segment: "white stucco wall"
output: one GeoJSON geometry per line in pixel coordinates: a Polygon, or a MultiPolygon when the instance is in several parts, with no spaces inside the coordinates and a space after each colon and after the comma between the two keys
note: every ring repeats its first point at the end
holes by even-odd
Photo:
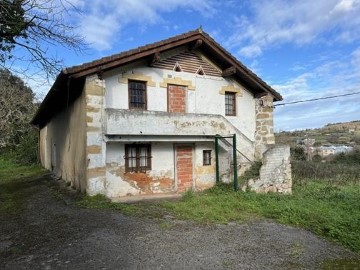
{"type": "Polygon", "coordinates": [[[120,109],[128,109],[128,84],[119,82],[123,77],[135,75],[142,75],[149,76],[154,83],[147,86],[147,109],[150,111],[167,111],[167,88],[161,87],[161,83],[167,78],[181,77],[181,79],[190,81],[195,90],[187,90],[187,113],[215,114],[224,116],[235,126],[250,139],[254,141],[255,125],[255,100],[253,96],[245,87],[230,79],[212,76],[200,75],[184,72],[178,72],[148,67],[146,62],[140,62],[113,70],[104,74],[105,84],[106,84],[105,105],[106,108],[120,109]],[[222,87],[230,85],[241,89],[241,95],[236,98],[237,102],[236,106],[237,112],[237,116],[225,116],[225,96],[219,93],[222,87]]]}
{"type": "Polygon", "coordinates": [[[201,142],[195,144],[194,170],[194,174],[195,188],[200,190],[211,187],[215,184],[216,180],[215,162],[215,158],[214,143],[212,142],[201,142]],[[203,165],[203,150],[211,150],[211,165],[203,165]]]}

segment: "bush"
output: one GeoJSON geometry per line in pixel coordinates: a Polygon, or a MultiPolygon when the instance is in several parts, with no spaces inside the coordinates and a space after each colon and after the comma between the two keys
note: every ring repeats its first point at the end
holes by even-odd
{"type": "Polygon", "coordinates": [[[292,174],[294,183],[301,185],[309,181],[316,181],[333,184],[338,184],[342,185],[354,183],[360,184],[360,166],[357,164],[349,164],[337,162],[326,162],[326,163],[310,161],[292,161],[292,174]]]}
{"type": "Polygon", "coordinates": [[[294,160],[306,160],[306,155],[304,149],[302,147],[296,146],[298,147],[292,148],[290,149],[291,153],[291,159],[294,160]]]}
{"type": "Polygon", "coordinates": [[[332,163],[351,164],[356,164],[360,165],[360,150],[359,148],[355,148],[354,150],[349,153],[342,153],[335,155],[332,161],[331,161],[332,163]]]}
{"type": "Polygon", "coordinates": [[[18,164],[22,164],[26,165],[37,164],[38,162],[38,133],[35,129],[31,128],[27,133],[23,135],[21,141],[17,145],[9,146],[0,150],[0,154],[5,158],[9,160],[18,164]]]}

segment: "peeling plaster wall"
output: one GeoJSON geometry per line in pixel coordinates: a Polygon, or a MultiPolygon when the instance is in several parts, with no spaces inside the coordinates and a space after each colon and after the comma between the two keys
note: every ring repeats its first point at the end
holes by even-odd
{"type": "Polygon", "coordinates": [[[85,191],[86,181],[86,174],[85,169],[86,165],[85,152],[86,147],[85,126],[85,93],[83,92],[81,96],[76,99],[66,110],[61,112],[54,117],[45,127],[40,130],[40,152],[41,164],[46,168],[53,171],[57,177],[61,178],[68,182],[78,190],[85,191]]]}
{"type": "Polygon", "coordinates": [[[125,173],[125,161],[124,157],[125,153],[125,144],[121,142],[108,142],[106,146],[107,147],[106,156],[106,171],[105,194],[110,198],[122,196],[133,195],[151,194],[172,192],[175,191],[174,159],[173,144],[165,142],[151,142],[152,169],[145,174],[137,173],[125,173]]]}
{"type": "MultiPolygon", "coordinates": [[[[124,135],[157,135],[198,135],[202,136],[204,135],[213,136],[217,134],[224,135],[237,134],[237,146],[238,150],[248,157],[249,160],[254,160],[254,143],[245,136],[225,118],[220,115],[190,114],[169,113],[149,111],[121,110],[107,109],[106,112],[106,129],[105,133],[109,135],[115,135],[119,134],[124,135]]],[[[239,156],[239,161],[242,161],[243,157],[239,156]]]]}
{"type": "Polygon", "coordinates": [[[196,143],[195,146],[195,150],[194,165],[195,163],[194,173],[195,189],[198,190],[203,190],[210,187],[214,186],[215,182],[216,182],[215,175],[215,158],[214,143],[206,142],[202,143],[196,143]],[[211,150],[211,165],[206,165],[205,167],[203,164],[203,150],[211,150]]]}
{"type": "MultiPolygon", "coordinates": [[[[125,173],[125,144],[122,142],[108,142],[106,145],[106,180],[104,183],[104,193],[107,197],[112,198],[116,197],[175,192],[177,191],[177,186],[175,173],[174,144],[166,142],[151,142],[152,165],[152,169],[145,174],[135,173],[125,173]]],[[[193,172],[194,186],[196,190],[202,190],[211,187],[215,184],[215,163],[214,144],[210,142],[195,143],[193,160],[194,168],[193,172]],[[212,150],[212,164],[209,166],[203,166],[203,150],[212,150]]]]}
{"type": "Polygon", "coordinates": [[[148,62],[138,62],[105,73],[104,78],[106,82],[106,93],[105,102],[106,108],[121,109],[128,109],[128,86],[127,81],[131,79],[143,81],[147,81],[147,105],[149,111],[167,111],[167,84],[177,84],[187,86],[187,113],[212,114],[222,115],[251,140],[254,140],[255,128],[255,100],[252,94],[243,86],[231,79],[227,79],[220,77],[200,75],[184,72],[177,72],[169,70],[147,67],[148,62]],[[237,112],[237,116],[225,116],[225,97],[224,92],[229,91],[237,91],[237,102],[236,106],[237,112]]]}

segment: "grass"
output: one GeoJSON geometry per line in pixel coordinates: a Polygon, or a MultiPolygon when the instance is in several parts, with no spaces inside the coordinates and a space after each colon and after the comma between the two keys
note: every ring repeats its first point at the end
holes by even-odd
{"type": "Polygon", "coordinates": [[[0,213],[16,213],[22,209],[26,200],[31,194],[31,186],[35,185],[38,180],[37,178],[45,172],[41,167],[34,165],[33,166],[17,164],[1,156],[0,157],[0,213]]]}
{"type": "Polygon", "coordinates": [[[79,206],[91,209],[106,209],[119,210],[125,214],[134,215],[138,214],[140,210],[140,208],[135,206],[135,205],[119,203],[113,203],[103,195],[99,194],[98,195],[92,196],[85,195],[80,198],[80,199],[77,203],[79,206]]]}
{"type": "MultiPolygon", "coordinates": [[[[180,201],[167,201],[155,204],[151,203],[141,203],[128,205],[124,204],[112,203],[103,196],[84,197],[80,204],[85,207],[96,208],[118,209],[126,213],[142,216],[162,217],[164,213],[172,215],[179,219],[191,220],[202,223],[223,223],[236,222],[240,223],[264,218],[273,219],[283,224],[287,224],[303,228],[342,244],[358,252],[360,251],[360,178],[360,166],[348,164],[309,163],[305,161],[294,161],[293,166],[293,178],[294,186],[292,195],[274,194],[257,194],[253,192],[234,192],[231,185],[221,184],[198,194],[190,190],[185,193],[180,201]]],[[[250,171],[243,178],[248,178],[256,175],[256,168],[250,171]]]]}
{"type": "Polygon", "coordinates": [[[194,220],[200,222],[220,223],[249,221],[258,218],[268,218],[276,220],[281,223],[293,225],[307,229],[317,234],[336,241],[345,245],[356,251],[360,251],[360,189],[358,185],[335,186],[330,186],[325,183],[313,182],[309,181],[306,185],[299,186],[294,189],[293,195],[269,194],[258,194],[250,192],[233,192],[231,186],[221,185],[199,194],[189,195],[184,196],[183,200],[177,203],[171,202],[167,202],[160,205],[170,211],[178,218],[194,220]]]}
{"type": "MultiPolygon", "coordinates": [[[[112,203],[102,195],[92,196],[82,196],[77,201],[78,206],[95,209],[108,209],[117,210],[129,215],[144,216],[162,218],[166,213],[179,219],[187,219],[202,223],[214,223],[245,222],[265,218],[273,219],[281,223],[301,227],[342,244],[358,252],[360,251],[360,166],[349,164],[325,164],[319,163],[293,162],[293,169],[294,186],[292,195],[272,194],[258,194],[251,192],[234,192],[231,185],[222,184],[200,193],[189,191],[184,194],[181,200],[152,203],[147,202],[134,204],[112,203]]],[[[23,208],[27,197],[31,195],[31,187],[39,182],[39,176],[43,175],[44,170],[37,166],[26,166],[15,164],[5,159],[0,156],[0,213],[15,213],[23,208]]],[[[172,225],[168,221],[160,226],[165,229],[170,229],[172,225]]],[[[300,246],[295,252],[300,252],[300,246]]]]}

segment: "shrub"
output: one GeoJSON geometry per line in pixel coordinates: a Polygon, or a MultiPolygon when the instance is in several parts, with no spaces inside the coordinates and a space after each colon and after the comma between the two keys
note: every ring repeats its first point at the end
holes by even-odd
{"type": "Polygon", "coordinates": [[[306,160],[306,155],[304,149],[301,147],[298,146],[294,148],[289,149],[291,150],[291,159],[294,160],[306,160]]]}

